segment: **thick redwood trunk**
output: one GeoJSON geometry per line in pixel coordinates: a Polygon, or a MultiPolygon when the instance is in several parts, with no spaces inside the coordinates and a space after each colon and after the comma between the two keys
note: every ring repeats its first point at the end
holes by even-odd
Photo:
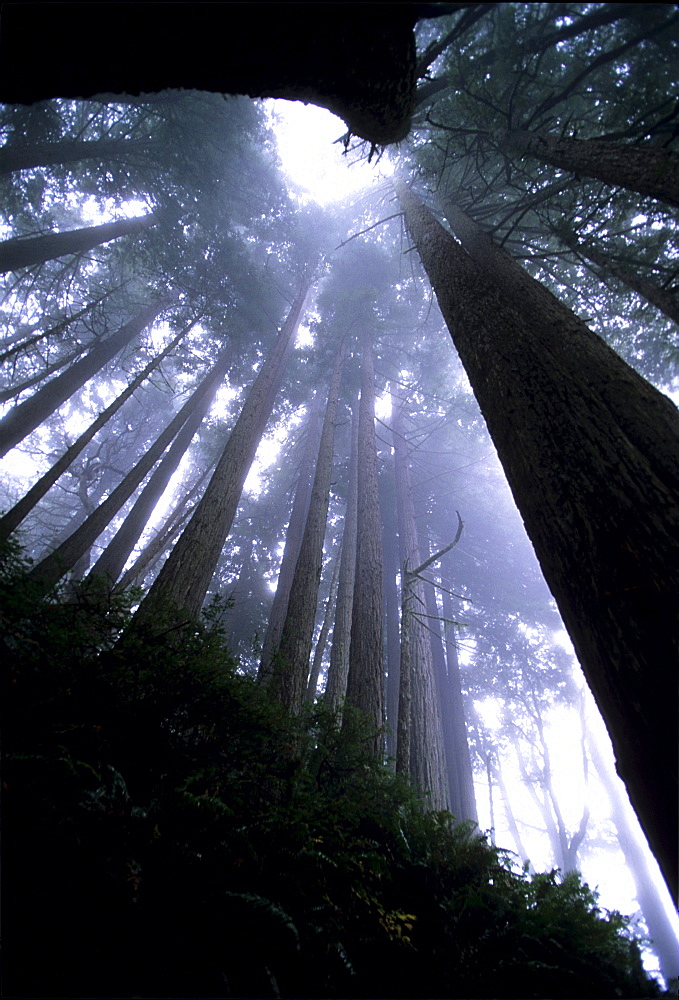
{"type": "Polygon", "coordinates": [[[272,410],[277,392],[282,381],[285,363],[300,321],[308,286],[308,281],[294,300],[287,318],[271,351],[250,389],[247,399],[206,490],[191,519],[161,570],[135,617],[135,623],[151,624],[156,613],[163,606],[172,607],[191,616],[199,614],[225,541],[234,519],[245,481],[272,410]]]}
{"type": "Polygon", "coordinates": [[[68,255],[83,253],[120,237],[140,233],[156,223],[157,217],[153,212],[144,216],[120,220],[91,227],[56,233],[49,233],[37,236],[13,238],[0,243],[0,272],[16,270],[68,255]]]}
{"type": "Polygon", "coordinates": [[[6,539],[19,525],[78,456],[95,435],[135,392],[151,373],[174,348],[185,335],[188,330],[184,329],[167,346],[162,353],[153,359],[132,381],[128,386],[92,423],[28,492],[10,511],[0,519],[0,539],[6,539]]]}
{"type": "Polygon", "coordinates": [[[612,738],[618,769],[673,893],[677,884],[677,593],[679,558],[679,421],[675,406],[627,365],[579,319],[491,244],[485,234],[475,234],[461,218],[457,220],[464,250],[404,187],[399,189],[408,224],[484,416],[530,538],[612,738]]]}
{"type": "Polygon", "coordinates": [[[581,140],[544,133],[513,130],[501,134],[497,137],[501,148],[511,153],[529,156],[581,176],[594,178],[612,186],[619,186],[656,199],[673,207],[679,206],[679,158],[676,153],[659,146],[638,146],[617,142],[598,140],[581,140]]]}
{"type": "Polygon", "coordinates": [[[323,546],[326,528],[332,472],[336,415],[347,347],[346,338],[340,347],[332,373],[308,511],[301,545],[290,590],[287,612],[269,687],[271,694],[293,714],[299,714],[303,706],[308,683],[311,653],[323,557],[323,546]]]}
{"type": "MultiPolygon", "coordinates": [[[[384,724],[384,677],[383,648],[381,531],[376,468],[376,453],[374,420],[375,400],[375,383],[372,348],[368,334],[364,333],[359,414],[357,538],[350,649],[350,660],[347,684],[346,703],[363,712],[372,720],[376,730],[381,730],[384,724]]],[[[381,759],[384,745],[383,735],[381,731],[373,739],[372,748],[376,756],[381,759]]]]}
{"type": "Polygon", "coordinates": [[[0,456],[4,455],[51,415],[56,409],[80,388],[108,362],[134,339],[142,333],[168,305],[168,300],[162,300],[146,307],[132,320],[107,339],[96,344],[85,357],[76,362],[29,398],[12,409],[0,422],[0,456]]]}

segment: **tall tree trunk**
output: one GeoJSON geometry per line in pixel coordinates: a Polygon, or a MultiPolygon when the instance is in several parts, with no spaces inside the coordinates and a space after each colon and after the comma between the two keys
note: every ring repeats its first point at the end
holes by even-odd
{"type": "Polygon", "coordinates": [[[519,130],[508,130],[495,136],[501,148],[511,153],[529,156],[581,176],[595,178],[613,186],[619,186],[653,198],[673,207],[679,206],[679,158],[676,153],[659,146],[637,146],[619,142],[600,140],[581,140],[544,133],[519,130]]]}
{"type": "Polygon", "coordinates": [[[385,703],[383,649],[381,532],[376,467],[375,420],[375,381],[372,348],[367,331],[363,340],[358,442],[358,493],[356,561],[353,596],[349,670],[347,680],[346,703],[366,714],[375,726],[376,733],[372,743],[372,750],[378,759],[382,759],[384,742],[383,734],[385,703]]]}
{"type": "Polygon", "coordinates": [[[439,701],[432,657],[430,634],[427,629],[424,584],[417,571],[422,562],[415,520],[407,443],[404,434],[403,404],[392,393],[392,426],[401,563],[401,579],[402,597],[400,678],[402,695],[399,699],[399,713],[396,767],[398,773],[409,773],[415,787],[429,797],[428,805],[435,810],[450,808],[450,803],[439,701]],[[408,750],[400,748],[404,739],[408,750]]]}
{"type": "Polygon", "coordinates": [[[105,529],[134,492],[162,455],[165,450],[183,426],[188,416],[205,396],[213,391],[216,383],[222,376],[223,372],[218,362],[152,445],[102,504],[60,545],[30,571],[29,577],[38,581],[45,587],[52,587],[70,570],[105,529]]]}
{"type": "Polygon", "coordinates": [[[133,549],[174,474],[210,407],[220,383],[224,377],[233,355],[233,348],[231,344],[220,356],[209,378],[209,386],[204,393],[194,397],[194,409],[188,412],[186,420],[164,457],[135,502],[114,537],[110,541],[92,568],[91,574],[106,577],[112,585],[117,581],[133,549]]]}
{"type": "Polygon", "coordinates": [[[25,496],[14,505],[0,520],[0,540],[5,539],[14,531],[83,450],[96,434],[133,394],[151,373],[176,346],[186,334],[193,324],[180,332],[166,347],[161,354],[154,358],[132,381],[127,387],[91,424],[41,478],[29,490],[25,496]]]}
{"type": "Polygon", "coordinates": [[[610,258],[608,254],[598,249],[590,241],[585,244],[573,237],[557,231],[558,238],[575,253],[596,265],[601,270],[604,280],[612,277],[625,285],[658,309],[674,322],[679,324],[679,300],[676,294],[662,287],[631,268],[610,258]]]}
{"type": "Polygon", "coordinates": [[[325,695],[326,704],[334,713],[340,713],[346,693],[349,665],[352,611],[356,564],[358,485],[358,447],[359,407],[355,404],[353,409],[348,489],[341,546],[340,564],[338,585],[330,660],[325,695]]]}
{"type": "Polygon", "coordinates": [[[308,682],[312,644],[323,558],[323,546],[326,530],[332,472],[336,415],[347,349],[347,338],[344,338],[337,355],[332,373],[316,465],[316,469],[302,541],[291,586],[286,616],[269,688],[272,695],[293,714],[299,714],[303,707],[308,682]]]}
{"type": "Polygon", "coordinates": [[[82,344],[68,355],[59,359],[36,374],[19,383],[0,391],[0,403],[3,403],[16,397],[29,388],[48,378],[56,372],[74,362],[85,353],[90,345],[86,344],[82,344]]]}
{"type": "Polygon", "coordinates": [[[668,981],[679,978],[679,936],[672,924],[648,862],[648,856],[635,829],[634,817],[604,747],[603,741],[593,721],[587,724],[587,744],[594,765],[609,798],[611,818],[615,827],[619,845],[624,855],[626,863],[634,881],[637,901],[647,926],[652,948],[658,958],[663,975],[668,981]]]}
{"type": "Polygon", "coordinates": [[[312,402],[307,423],[305,444],[300,466],[293,504],[286,534],[285,545],[274,596],[264,638],[258,677],[259,683],[267,683],[273,673],[272,656],[279,647],[287,612],[290,591],[301,546],[311,496],[314,462],[317,457],[319,439],[321,395],[317,393],[312,402]]]}
{"type": "Polygon", "coordinates": [[[410,229],[496,447],[522,518],[612,739],[621,776],[673,893],[677,884],[677,779],[676,738],[677,568],[679,564],[679,420],[675,406],[634,371],[572,313],[466,221],[454,225],[464,250],[401,183],[398,190],[410,229]]]}
{"type": "Polygon", "coordinates": [[[190,515],[191,509],[187,506],[189,502],[197,493],[210,472],[209,468],[202,473],[194,484],[180,499],[166,519],[162,527],[146,546],[132,565],[122,575],[115,589],[118,593],[136,583],[151,570],[179,532],[190,515]]]}
{"type": "Polygon", "coordinates": [[[169,300],[165,298],[142,309],[136,317],[122,327],[113,335],[95,345],[88,354],[44,386],[28,399],[14,407],[0,422],[0,456],[4,455],[51,415],[56,409],[80,388],[109,361],[129,344],[167,308],[169,300]]]}
{"type": "Polygon", "coordinates": [[[104,139],[86,141],[78,140],[65,140],[43,143],[27,144],[21,141],[8,143],[0,149],[0,175],[8,174],[14,171],[77,162],[90,159],[104,161],[123,158],[133,153],[149,154],[149,143],[131,139],[104,139]]]}
{"type": "Polygon", "coordinates": [[[329,592],[322,624],[316,645],[309,675],[306,697],[309,704],[313,704],[316,697],[323,656],[325,651],[328,636],[332,623],[332,613],[335,605],[340,563],[339,553],[334,557],[333,571],[329,587],[329,592]]]}
{"type": "Polygon", "coordinates": [[[385,617],[387,681],[386,686],[386,710],[387,728],[386,739],[387,757],[395,764],[398,714],[400,667],[400,621],[397,579],[399,572],[399,550],[396,513],[395,486],[393,479],[393,462],[390,460],[385,463],[386,468],[380,476],[380,492],[382,523],[383,557],[383,586],[385,617]]]}
{"type": "MultiPolygon", "coordinates": [[[[457,761],[457,747],[460,737],[455,731],[454,696],[448,678],[446,661],[442,636],[440,616],[434,585],[430,580],[424,580],[423,585],[423,594],[426,605],[427,625],[440,714],[443,746],[445,758],[445,776],[447,781],[449,809],[458,820],[477,818],[466,814],[457,761]]],[[[420,533],[420,551],[425,557],[429,555],[429,544],[420,533]]],[[[466,741],[466,731],[461,738],[466,741]]]]}
{"type": "Polygon", "coordinates": [[[273,347],[251,387],[240,415],[231,433],[208,486],[189,523],[167,559],[135,617],[136,625],[150,623],[160,607],[172,607],[194,618],[199,614],[226,539],[234,519],[245,481],[272,410],[283,376],[285,364],[299,324],[309,284],[307,280],[295,299],[273,347]]]}
{"type": "Polygon", "coordinates": [[[139,233],[149,228],[159,220],[155,212],[146,215],[64,232],[51,233],[35,236],[13,238],[0,243],[0,272],[12,271],[42,263],[48,260],[70,255],[83,253],[118,238],[139,233]]]}
{"type": "Polygon", "coordinates": [[[453,754],[457,773],[459,791],[461,799],[460,818],[472,820],[478,824],[478,818],[471,757],[467,733],[467,723],[462,690],[460,669],[457,645],[454,634],[454,612],[451,594],[447,588],[442,590],[442,608],[444,620],[444,633],[447,671],[447,688],[451,701],[452,733],[454,740],[453,754]]]}

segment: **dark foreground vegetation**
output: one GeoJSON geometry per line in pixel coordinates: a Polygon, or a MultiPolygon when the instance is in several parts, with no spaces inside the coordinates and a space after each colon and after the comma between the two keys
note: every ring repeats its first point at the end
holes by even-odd
{"type": "Polygon", "coordinates": [[[372,735],[357,715],[340,730],[322,704],[293,720],[239,669],[224,644],[216,605],[198,625],[168,628],[160,638],[121,637],[138,593],[115,597],[91,584],[45,601],[31,588],[20,553],[13,547],[4,553],[1,587],[2,651],[5,676],[4,854],[5,866],[5,996],[58,997],[656,997],[660,989],[645,973],[625,917],[597,909],[596,897],[577,875],[523,873],[469,824],[457,824],[448,813],[426,812],[405,782],[374,761],[372,735]]]}

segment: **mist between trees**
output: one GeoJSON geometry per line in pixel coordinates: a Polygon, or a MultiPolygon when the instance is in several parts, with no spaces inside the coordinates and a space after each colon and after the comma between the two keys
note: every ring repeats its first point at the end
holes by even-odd
{"type": "MultiPolygon", "coordinates": [[[[347,170],[352,159],[388,162],[394,176],[323,208],[290,185],[278,163],[275,136],[261,103],[195,91],[168,91],[152,98],[63,100],[0,107],[3,275],[1,536],[7,554],[5,643],[12,695],[27,719],[32,697],[51,735],[10,725],[10,803],[27,761],[68,762],[91,811],[135,818],[143,809],[149,837],[119,854],[121,921],[127,905],[141,929],[168,860],[155,854],[168,794],[204,799],[222,824],[232,794],[261,818],[282,815],[302,773],[330,803],[356,780],[356,801],[368,810],[365,780],[394,782],[386,816],[409,815],[408,837],[437,844],[432,817],[453,814],[445,851],[507,849],[503,870],[544,896],[563,890],[582,904],[575,871],[599,888],[603,906],[626,911],[661,984],[646,980],[634,955],[614,962],[587,993],[589,959],[566,950],[519,964],[528,930],[487,979],[461,954],[422,987],[446,996],[653,996],[677,977],[677,567],[679,565],[679,420],[671,396],[677,390],[678,14],[673,4],[450,4],[451,11],[416,26],[419,79],[412,130],[396,149],[379,150],[347,135],[347,170]],[[248,720],[265,756],[241,764],[258,792],[206,774],[225,754],[218,722],[191,722],[199,697],[167,718],[160,709],[153,725],[184,747],[202,733],[215,758],[192,759],[191,777],[140,750],[151,778],[135,779],[123,739],[61,725],[82,676],[43,701],[32,669],[41,677],[51,656],[66,678],[72,667],[62,638],[46,629],[53,613],[91,622],[87,638],[76,629],[74,662],[98,663],[95,684],[108,684],[106,670],[156,698],[154,669],[190,685],[191,662],[221,706],[248,720]],[[220,644],[226,687],[216,694],[213,641],[220,644]]],[[[352,861],[351,904],[243,877],[224,882],[229,927],[242,918],[255,935],[276,927],[249,983],[249,970],[234,944],[219,983],[204,978],[198,996],[416,996],[414,956],[449,940],[407,907],[406,875],[383,897],[370,861],[352,861]],[[385,962],[409,971],[378,979],[349,931],[326,928],[372,919],[385,962]],[[333,955],[323,975],[306,955],[315,954],[310,913],[323,909],[323,954],[333,955]]],[[[384,872],[407,865],[373,815],[358,827],[384,872]]],[[[79,981],[70,971],[26,973],[32,995],[69,995],[79,981]]],[[[257,838],[241,848],[221,833],[223,856],[261,875],[269,861],[257,838]]],[[[137,958],[120,996],[176,988],[137,958]]],[[[51,882],[36,932],[49,936],[61,885],[51,882]]],[[[47,817],[33,804],[25,829],[37,851],[47,817]]],[[[304,821],[309,843],[322,844],[316,804],[304,821]]],[[[193,995],[189,969],[177,964],[177,995],[193,995]]],[[[17,954],[26,955],[27,917],[18,916],[17,954]]],[[[28,880],[28,913],[46,873],[28,880]]],[[[612,920],[615,941],[627,940],[626,922],[612,920]]],[[[484,890],[506,877],[484,869],[484,890]]],[[[56,823],[66,844],[69,810],[56,823]]]]}

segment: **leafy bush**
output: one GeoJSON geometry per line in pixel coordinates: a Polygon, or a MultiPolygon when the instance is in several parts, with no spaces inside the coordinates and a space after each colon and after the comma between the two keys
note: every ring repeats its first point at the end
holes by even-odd
{"type": "Polygon", "coordinates": [[[368,749],[372,733],[356,715],[343,730],[321,703],[297,721],[285,717],[251,678],[240,675],[214,620],[168,631],[158,640],[128,628],[136,594],[114,597],[96,586],[42,601],[27,585],[19,551],[8,549],[0,577],[0,609],[5,677],[5,828],[6,992],[10,995],[64,997],[651,997],[660,993],[643,971],[638,948],[620,914],[600,914],[594,895],[576,876],[522,874],[475,830],[444,813],[426,812],[407,784],[373,762],[368,749]]]}

